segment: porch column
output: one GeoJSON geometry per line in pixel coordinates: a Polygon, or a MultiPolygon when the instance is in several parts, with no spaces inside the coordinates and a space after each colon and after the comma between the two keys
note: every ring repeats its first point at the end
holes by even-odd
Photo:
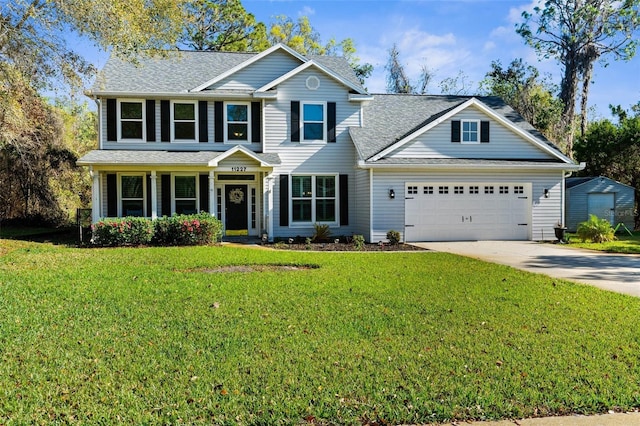
{"type": "Polygon", "coordinates": [[[157,205],[158,207],[157,198],[157,175],[155,170],[150,172],[150,177],[151,195],[150,193],[151,201],[151,219],[157,219],[158,216],[157,211],[158,213],[157,205]]]}
{"type": "Polygon", "coordinates": [[[212,216],[217,217],[217,202],[215,190],[215,182],[214,171],[210,169],[209,174],[209,211],[212,216]]]}
{"type": "Polygon", "coordinates": [[[92,167],[90,167],[90,175],[92,179],[92,223],[97,223],[100,219],[101,215],[100,194],[100,173],[94,171],[92,167]]]}
{"type": "Polygon", "coordinates": [[[264,174],[263,182],[264,192],[266,196],[265,199],[265,219],[266,221],[265,228],[267,232],[269,241],[272,242],[274,241],[273,228],[273,183],[274,179],[267,171],[264,174]]]}

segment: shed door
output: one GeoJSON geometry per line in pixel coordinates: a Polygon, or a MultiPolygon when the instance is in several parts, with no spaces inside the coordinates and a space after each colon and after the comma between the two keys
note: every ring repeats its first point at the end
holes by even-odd
{"type": "Polygon", "coordinates": [[[531,219],[531,184],[521,183],[500,183],[496,182],[480,183],[458,183],[423,182],[419,183],[408,183],[405,190],[405,241],[499,240],[526,240],[530,239],[531,219]]]}
{"type": "Polygon", "coordinates": [[[597,217],[607,219],[614,226],[614,218],[615,204],[614,206],[615,197],[615,193],[592,193],[588,195],[588,215],[596,215],[597,217]]]}

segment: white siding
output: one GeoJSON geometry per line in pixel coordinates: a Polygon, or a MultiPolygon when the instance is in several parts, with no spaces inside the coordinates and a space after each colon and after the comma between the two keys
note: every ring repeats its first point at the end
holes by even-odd
{"type": "MultiPolygon", "coordinates": [[[[278,99],[274,101],[265,101],[264,118],[266,124],[264,152],[278,153],[282,163],[273,173],[277,175],[298,173],[313,174],[348,174],[350,202],[349,209],[349,225],[332,230],[334,235],[350,235],[354,232],[355,216],[355,205],[353,196],[356,192],[355,177],[354,171],[356,159],[355,149],[348,133],[349,126],[359,126],[359,117],[360,103],[348,102],[348,89],[323,73],[313,69],[308,69],[289,79],[278,86],[278,99]],[[292,100],[307,101],[336,102],[336,142],[316,143],[290,142],[290,112],[292,100]],[[320,80],[320,87],[317,91],[307,89],[305,79],[311,75],[316,75],[320,80]]],[[[280,195],[279,180],[276,180],[274,191],[274,235],[283,237],[296,235],[307,236],[313,234],[313,227],[301,228],[279,227],[280,209],[280,195]]]]}
{"type": "Polygon", "coordinates": [[[405,182],[418,182],[422,181],[437,182],[519,182],[532,184],[532,240],[555,240],[553,226],[561,219],[562,209],[561,186],[562,178],[562,171],[546,172],[534,172],[530,171],[498,173],[494,172],[466,171],[462,172],[458,171],[412,172],[400,170],[394,171],[385,171],[375,170],[373,179],[372,209],[374,213],[372,227],[372,241],[386,240],[386,232],[393,229],[399,231],[404,239],[404,222],[405,218],[404,203],[405,182]],[[396,195],[395,199],[389,199],[389,189],[394,189],[396,195]],[[544,198],[544,188],[549,189],[549,198],[544,198]]]}
{"type": "MultiPolygon", "coordinates": [[[[498,159],[548,159],[553,158],[550,154],[537,147],[500,123],[490,118],[476,108],[471,107],[455,115],[451,121],[447,120],[424,133],[388,156],[390,158],[469,158],[498,159]],[[452,120],[476,120],[490,121],[490,143],[451,143],[451,124],[452,120]]],[[[478,138],[480,133],[478,128],[478,138]]]]}
{"type": "Polygon", "coordinates": [[[302,64],[300,60],[283,51],[276,51],[233,74],[212,86],[212,88],[230,90],[255,90],[276,79],[302,64]]]}

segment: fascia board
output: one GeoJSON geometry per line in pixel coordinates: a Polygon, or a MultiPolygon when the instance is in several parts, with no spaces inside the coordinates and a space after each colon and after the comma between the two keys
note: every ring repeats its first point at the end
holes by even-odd
{"type": "Polygon", "coordinates": [[[480,169],[487,170],[552,170],[575,171],[579,171],[584,169],[586,165],[584,162],[577,164],[545,164],[535,165],[527,164],[519,165],[515,164],[507,165],[481,164],[471,165],[467,163],[463,164],[374,164],[363,161],[358,161],[357,166],[362,169],[395,169],[404,170],[409,169],[413,170],[420,169],[448,169],[461,170],[459,169],[470,170],[480,169]]]}
{"type": "Polygon", "coordinates": [[[220,162],[228,158],[232,155],[238,152],[242,153],[248,157],[259,163],[261,167],[273,167],[273,165],[264,161],[256,156],[253,152],[241,146],[237,145],[236,146],[226,151],[208,162],[208,167],[217,167],[220,162]]]}

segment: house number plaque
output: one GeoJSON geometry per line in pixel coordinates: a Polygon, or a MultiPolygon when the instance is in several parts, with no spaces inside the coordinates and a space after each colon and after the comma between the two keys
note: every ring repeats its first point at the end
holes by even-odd
{"type": "Polygon", "coordinates": [[[247,171],[247,167],[245,166],[232,166],[231,169],[232,172],[245,172],[247,171]]]}

